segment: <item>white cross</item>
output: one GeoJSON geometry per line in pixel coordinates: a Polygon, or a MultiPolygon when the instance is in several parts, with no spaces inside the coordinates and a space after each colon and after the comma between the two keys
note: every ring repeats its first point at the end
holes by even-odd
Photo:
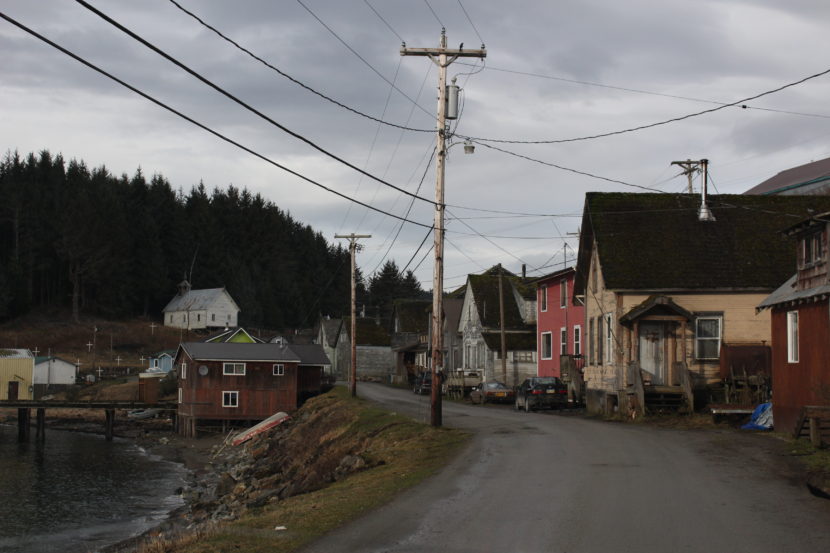
{"type": "Polygon", "coordinates": [[[151,329],[151,335],[155,334],[154,333],[154,330],[157,325],[153,322],[149,325],[151,329]]]}
{"type": "Polygon", "coordinates": [[[103,370],[100,366],[97,370],[99,379],[101,379],[100,378],[102,374],[103,370]]]}
{"type": "Polygon", "coordinates": [[[39,353],[39,349],[37,347],[32,350],[35,356],[39,353]]]}
{"type": "Polygon", "coordinates": [[[116,360],[119,367],[120,367],[120,363],[121,359],[120,355],[116,357],[116,360]]]}
{"type": "Polygon", "coordinates": [[[81,363],[79,358],[77,358],[76,361],[76,367],[78,367],[79,368],[82,363],[81,363]]]}
{"type": "Polygon", "coordinates": [[[88,352],[90,351],[94,344],[92,342],[88,342],[86,345],[88,348],[88,352]]]}
{"type": "Polygon", "coordinates": [[[145,357],[143,355],[140,357],[140,361],[143,365],[144,360],[145,362],[145,357]]]}

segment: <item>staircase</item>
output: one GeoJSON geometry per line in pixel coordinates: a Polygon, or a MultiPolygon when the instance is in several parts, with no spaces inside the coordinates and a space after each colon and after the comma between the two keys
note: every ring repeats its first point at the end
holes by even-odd
{"type": "Polygon", "coordinates": [[[804,406],[802,410],[793,433],[794,438],[805,437],[809,437],[812,443],[816,447],[820,447],[824,444],[830,444],[830,406],[804,406]]]}
{"type": "Polygon", "coordinates": [[[644,388],[644,400],[646,412],[650,414],[660,414],[682,412],[686,409],[686,402],[683,390],[680,386],[660,386],[646,385],[644,388]]]}

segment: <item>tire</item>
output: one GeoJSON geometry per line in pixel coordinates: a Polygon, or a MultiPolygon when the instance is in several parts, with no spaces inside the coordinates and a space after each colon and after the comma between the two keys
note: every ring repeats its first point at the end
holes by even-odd
{"type": "Polygon", "coordinates": [[[527,398],[525,398],[524,407],[525,412],[529,413],[531,410],[530,404],[527,398]]]}
{"type": "Polygon", "coordinates": [[[514,409],[515,411],[519,411],[520,409],[519,402],[518,398],[516,398],[514,404],[514,409]]]}

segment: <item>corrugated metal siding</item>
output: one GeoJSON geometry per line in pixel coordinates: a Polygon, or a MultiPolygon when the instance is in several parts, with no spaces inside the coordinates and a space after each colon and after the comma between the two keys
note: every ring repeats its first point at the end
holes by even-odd
{"type": "Polygon", "coordinates": [[[773,410],[775,429],[786,432],[792,431],[804,405],[830,405],[830,312],[827,300],[788,308],[774,308],[772,317],[773,410]],[[787,340],[787,312],[796,310],[799,314],[799,363],[788,363],[787,340]]]}
{"type": "Polygon", "coordinates": [[[18,389],[18,399],[33,399],[30,389],[33,385],[34,358],[0,358],[0,400],[8,400],[9,381],[14,381],[19,382],[18,389]]]}

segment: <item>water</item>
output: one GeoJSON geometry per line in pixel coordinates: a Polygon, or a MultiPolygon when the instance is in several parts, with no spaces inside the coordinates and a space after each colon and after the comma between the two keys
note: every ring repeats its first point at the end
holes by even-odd
{"type": "Polygon", "coordinates": [[[186,472],[180,465],[147,454],[139,447],[125,440],[107,441],[101,436],[47,429],[45,441],[39,442],[33,436],[28,443],[18,443],[16,426],[0,426],[0,553],[87,553],[142,532],[164,519],[169,511],[184,504],[175,490],[183,485],[186,472]]]}

